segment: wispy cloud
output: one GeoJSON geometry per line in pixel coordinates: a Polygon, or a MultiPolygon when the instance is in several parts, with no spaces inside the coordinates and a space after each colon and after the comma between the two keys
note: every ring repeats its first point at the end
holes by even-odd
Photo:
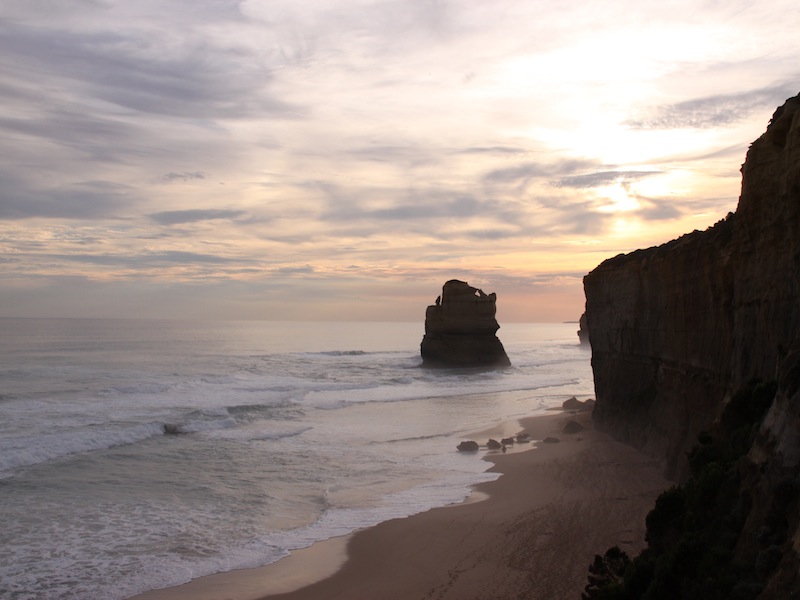
{"type": "Polygon", "coordinates": [[[670,220],[678,218],[682,215],[682,212],[675,202],[667,200],[639,197],[638,200],[642,206],[637,213],[646,221],[653,221],[670,220]]]}
{"type": "Polygon", "coordinates": [[[183,181],[183,182],[195,180],[202,180],[207,178],[207,174],[200,171],[196,171],[194,172],[183,172],[179,173],[173,172],[167,173],[161,176],[161,179],[168,182],[183,181]]]}
{"type": "Polygon", "coordinates": [[[592,160],[573,159],[554,163],[528,163],[510,167],[493,170],[485,174],[483,178],[485,182],[493,183],[518,184],[541,178],[550,178],[568,174],[597,165],[592,160]]]}
{"type": "Polygon", "coordinates": [[[149,217],[156,222],[162,225],[172,225],[197,222],[202,221],[228,219],[235,219],[245,215],[245,211],[239,210],[213,209],[187,209],[185,210],[166,211],[150,214],[149,217]]]}
{"type": "Polygon", "coordinates": [[[123,219],[128,217],[132,208],[142,201],[138,190],[127,185],[113,181],[82,181],[50,187],[32,187],[29,182],[19,177],[8,169],[0,167],[0,176],[4,182],[3,197],[0,203],[0,219],[29,219],[39,217],[61,219],[77,219],[93,221],[105,219],[123,219]]]}
{"type": "Polygon", "coordinates": [[[706,128],[723,127],[748,118],[756,111],[773,108],[781,104],[786,98],[800,93],[800,83],[793,83],[733,93],[695,98],[668,105],[656,107],[646,111],[646,116],[628,120],[625,125],[635,129],[651,129],[706,128]]]}
{"type": "Polygon", "coordinates": [[[658,171],[602,171],[600,172],[590,173],[566,177],[558,180],[552,184],[558,187],[563,187],[583,189],[606,185],[612,183],[624,183],[641,179],[650,176],[658,174],[658,171]]]}

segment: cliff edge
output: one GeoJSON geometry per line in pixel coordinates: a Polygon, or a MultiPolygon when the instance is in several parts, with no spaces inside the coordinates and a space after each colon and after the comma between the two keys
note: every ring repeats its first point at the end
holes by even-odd
{"type": "Polygon", "coordinates": [[[698,435],[718,427],[723,412],[737,392],[755,378],[777,382],[777,392],[740,471],[744,492],[752,509],[737,550],[740,556],[755,553],[767,518],[782,497],[786,536],[781,548],[781,563],[760,598],[779,598],[787,590],[799,590],[800,531],[798,527],[800,476],[800,97],[792,97],[775,112],[765,133],[750,147],[742,171],[742,189],[737,211],[704,232],[696,231],[661,246],[614,257],[602,263],[584,278],[587,329],[591,346],[596,396],[594,417],[598,426],[663,461],[667,475],[682,481],[689,474],[688,453],[698,444],[698,435]]]}

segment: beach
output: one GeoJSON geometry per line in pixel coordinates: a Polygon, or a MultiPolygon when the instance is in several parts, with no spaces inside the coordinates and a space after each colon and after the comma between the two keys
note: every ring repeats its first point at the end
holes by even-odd
{"type": "Polygon", "coordinates": [[[478,454],[493,464],[490,470],[503,473],[496,481],[480,484],[465,503],[437,508],[406,518],[390,520],[347,536],[313,545],[267,567],[230,572],[197,579],[188,584],[137,596],[136,600],[324,600],[362,598],[374,600],[437,599],[441,600],[500,599],[578,599],[587,581],[588,566],[596,555],[615,545],[632,555],[644,547],[645,519],[659,493],[671,485],[656,462],[594,428],[588,412],[574,414],[558,410],[550,415],[528,418],[474,435],[477,442],[526,430],[535,443],[517,445],[506,452],[481,450],[478,454]],[[566,422],[578,421],[585,429],[573,434],[562,433],[566,422]],[[559,442],[542,442],[547,437],[556,438],[559,442]]]}

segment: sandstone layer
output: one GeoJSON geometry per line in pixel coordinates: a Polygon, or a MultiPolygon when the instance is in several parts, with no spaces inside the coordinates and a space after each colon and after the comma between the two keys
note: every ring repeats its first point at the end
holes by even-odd
{"type": "Polygon", "coordinates": [[[748,496],[754,508],[740,546],[741,556],[754,551],[765,514],[793,489],[793,499],[781,511],[790,529],[779,566],[760,598],[780,598],[788,590],[799,590],[798,562],[800,539],[796,488],[800,485],[800,97],[793,97],[776,111],[765,133],[750,147],[742,171],[742,189],[737,211],[704,232],[694,232],[659,247],[642,250],[605,261],[585,277],[586,320],[591,348],[597,401],[594,415],[597,425],[663,461],[667,474],[679,480],[687,474],[687,452],[697,443],[698,433],[712,429],[735,392],[753,378],[778,381],[778,391],[744,468],[748,496]]]}
{"type": "Polygon", "coordinates": [[[501,342],[496,335],[499,325],[496,320],[496,294],[486,294],[481,290],[459,280],[450,280],[444,284],[441,296],[437,298],[436,303],[427,307],[425,323],[425,332],[420,348],[424,367],[502,367],[509,366],[510,362],[501,342]]]}

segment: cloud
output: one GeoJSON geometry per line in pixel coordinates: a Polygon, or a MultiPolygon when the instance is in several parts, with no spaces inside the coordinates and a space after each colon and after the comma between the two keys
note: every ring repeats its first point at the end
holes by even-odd
{"type": "Polygon", "coordinates": [[[247,259],[243,260],[239,258],[232,258],[216,255],[182,251],[166,251],[145,255],[144,258],[157,263],[173,263],[186,264],[190,263],[207,264],[215,264],[247,263],[252,262],[247,259]]]}
{"type": "Polygon", "coordinates": [[[635,213],[646,221],[662,221],[676,219],[683,215],[683,211],[677,206],[674,201],[662,199],[648,198],[638,196],[636,197],[642,207],[635,213]]]}
{"type": "Polygon", "coordinates": [[[663,129],[724,127],[749,117],[753,112],[768,107],[778,107],[787,97],[798,93],[797,84],[781,84],[738,93],[707,96],[650,109],[647,116],[626,121],[625,125],[634,129],[663,129]]]}
{"type": "Polygon", "coordinates": [[[579,159],[570,159],[552,163],[528,163],[512,167],[492,170],[483,176],[483,180],[488,183],[513,184],[523,184],[537,178],[546,178],[575,172],[596,165],[594,161],[579,159]]]}
{"type": "Polygon", "coordinates": [[[273,270],[273,273],[280,275],[287,275],[285,276],[298,275],[311,274],[316,272],[316,270],[313,266],[309,265],[304,265],[300,266],[289,266],[280,268],[273,270]]]}
{"type": "Polygon", "coordinates": [[[436,197],[409,198],[404,202],[385,208],[381,208],[362,211],[364,218],[375,219],[383,221],[410,221],[436,219],[462,219],[483,214],[491,214],[491,207],[471,195],[461,194],[454,194],[446,198],[436,197]]]}
{"type": "MultiPolygon", "coordinates": [[[[44,138],[52,140],[60,145],[84,152],[91,158],[109,160],[108,154],[114,145],[124,145],[132,140],[136,132],[137,128],[121,120],[90,114],[78,107],[65,104],[49,107],[35,118],[3,115],[0,119],[0,130],[15,136],[28,136],[32,138],[44,138]],[[94,151],[99,146],[102,151],[94,151]]],[[[20,98],[23,104],[29,103],[29,110],[35,110],[36,105],[41,105],[42,99],[40,93],[35,100],[20,98]]],[[[118,153],[111,151],[112,157],[118,153]]]]}
{"type": "Polygon", "coordinates": [[[167,173],[161,176],[161,179],[168,182],[181,181],[202,180],[207,178],[207,174],[197,171],[199,172],[180,172],[182,173],[173,172],[167,173]]]}
{"type": "Polygon", "coordinates": [[[326,233],[340,237],[364,239],[378,239],[399,236],[418,236],[421,244],[477,239],[498,241],[543,232],[550,226],[549,216],[539,214],[532,218],[535,207],[529,202],[486,195],[480,192],[470,193],[431,187],[421,187],[411,190],[368,192],[362,197],[328,185],[329,207],[319,218],[330,226],[326,233]]]}
{"type": "Polygon", "coordinates": [[[240,263],[248,263],[252,261],[210,254],[182,251],[162,251],[160,252],[148,252],[140,254],[61,254],[41,255],[47,258],[59,261],[140,269],[149,269],[161,267],[168,265],[220,265],[240,263]]]}
{"type": "Polygon", "coordinates": [[[140,193],[130,186],[116,182],[100,180],[79,182],[60,185],[51,188],[31,187],[28,183],[0,168],[0,177],[4,181],[3,198],[0,204],[0,218],[17,220],[39,217],[94,220],[110,218],[118,219],[127,218],[130,214],[130,209],[141,201],[140,193]]]}
{"type": "Polygon", "coordinates": [[[246,214],[245,211],[240,210],[212,209],[188,209],[184,210],[164,211],[147,215],[154,221],[162,225],[172,225],[188,223],[211,220],[230,219],[235,219],[246,214]]]}
{"type": "Polygon", "coordinates": [[[469,230],[463,234],[467,237],[479,240],[497,241],[528,234],[522,232],[516,228],[482,228],[480,229],[469,230]]]}
{"type": "Polygon", "coordinates": [[[56,86],[51,92],[88,97],[147,114],[199,119],[244,118],[251,116],[293,117],[303,112],[301,108],[281,101],[266,91],[273,78],[267,66],[235,49],[215,44],[209,39],[190,36],[176,38],[156,29],[150,29],[146,36],[132,28],[100,29],[93,31],[64,30],[53,27],[7,27],[0,41],[0,49],[10,73],[21,77],[31,72],[47,75],[56,86]]]}
{"type": "Polygon", "coordinates": [[[587,202],[582,210],[564,210],[557,213],[551,224],[549,229],[544,229],[543,233],[550,235],[557,233],[584,236],[592,236],[596,237],[604,234],[613,220],[613,216],[607,213],[598,213],[587,202]]]}
{"type": "Polygon", "coordinates": [[[474,146],[460,149],[456,151],[457,153],[483,155],[521,155],[526,154],[529,150],[523,147],[505,146],[474,146]]]}
{"type": "Polygon", "coordinates": [[[657,171],[634,171],[603,171],[567,177],[560,179],[553,183],[554,186],[561,187],[584,189],[602,186],[614,183],[625,183],[660,173],[657,171]]]}

